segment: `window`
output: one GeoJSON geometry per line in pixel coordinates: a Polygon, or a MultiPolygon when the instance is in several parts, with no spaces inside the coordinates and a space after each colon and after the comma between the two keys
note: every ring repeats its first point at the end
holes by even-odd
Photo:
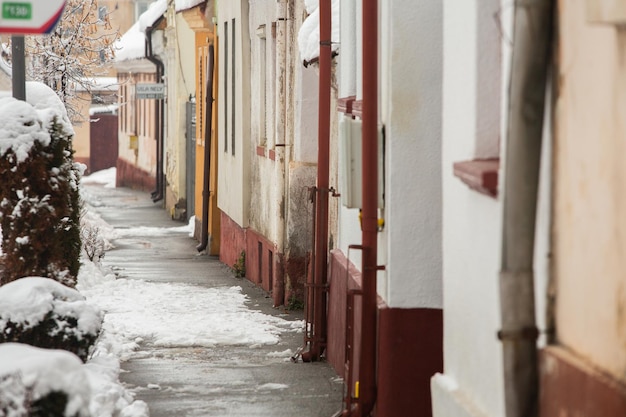
{"type": "Polygon", "coordinates": [[[259,80],[260,84],[259,89],[260,93],[259,102],[259,111],[258,115],[259,119],[259,130],[258,135],[259,141],[259,145],[266,146],[267,131],[266,133],[267,126],[266,119],[267,84],[266,80],[267,76],[266,61],[266,55],[267,51],[265,29],[265,25],[261,25],[257,30],[257,35],[259,38],[259,80]]]}
{"type": "Polygon", "coordinates": [[[475,73],[476,91],[475,138],[473,159],[455,162],[453,166],[453,174],[470,188],[491,197],[497,197],[498,189],[499,158],[500,148],[500,97],[502,78],[502,30],[509,31],[501,26],[502,22],[510,21],[501,17],[494,22],[494,16],[499,16],[502,10],[500,2],[496,0],[490,0],[476,3],[475,28],[478,48],[476,52],[477,56],[475,73]]]}

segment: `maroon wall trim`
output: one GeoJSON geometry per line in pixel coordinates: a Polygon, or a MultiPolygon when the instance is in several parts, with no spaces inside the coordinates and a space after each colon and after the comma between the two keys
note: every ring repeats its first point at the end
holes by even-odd
{"type": "Polygon", "coordinates": [[[220,260],[228,266],[233,267],[243,252],[245,252],[245,258],[246,278],[271,294],[275,305],[287,305],[294,295],[301,302],[304,298],[304,283],[306,276],[307,261],[305,257],[288,257],[278,251],[276,245],[254,229],[241,227],[226,214],[221,211],[220,246],[220,260]]]}
{"type": "Polygon", "coordinates": [[[551,346],[540,351],[540,417],[626,417],[626,385],[623,381],[619,381],[595,368],[563,347],[551,346]]]}
{"type": "Polygon", "coordinates": [[[438,372],[443,372],[443,311],[439,309],[415,308],[403,309],[383,307],[379,311],[378,391],[376,417],[409,416],[430,417],[432,414],[430,384],[431,377],[438,372]]]}
{"type": "MultiPolygon", "coordinates": [[[[378,337],[378,364],[376,417],[414,416],[427,417],[432,416],[431,405],[430,379],[435,373],[443,371],[443,311],[439,309],[417,308],[405,309],[389,308],[379,298],[378,309],[379,330],[378,337]]],[[[360,289],[361,274],[340,250],[330,251],[329,279],[328,334],[326,358],[340,376],[346,378],[345,355],[347,308],[348,291],[360,289]]],[[[355,317],[353,363],[354,380],[358,380],[358,365],[360,333],[360,297],[355,298],[355,317]]]]}
{"type": "Polygon", "coordinates": [[[116,167],[116,187],[127,187],[144,191],[153,191],[156,186],[156,178],[145,171],[138,168],[134,165],[118,157],[116,167]]]}
{"type": "MultiPolygon", "coordinates": [[[[346,257],[342,251],[337,249],[330,252],[328,282],[329,280],[328,309],[327,342],[326,355],[327,359],[339,376],[346,378],[344,366],[345,360],[346,323],[348,290],[356,290],[361,288],[361,274],[352,263],[348,261],[346,257]]],[[[357,324],[360,323],[360,308],[355,311],[355,340],[360,340],[360,329],[357,324]]],[[[357,306],[361,303],[357,298],[357,306]]],[[[358,365],[353,368],[358,370],[358,365]]],[[[354,347],[358,349],[358,345],[354,347]]]]}
{"type": "Polygon", "coordinates": [[[246,229],[242,228],[226,214],[222,211],[220,215],[220,261],[229,266],[233,267],[237,261],[242,251],[246,251],[246,229]]]}

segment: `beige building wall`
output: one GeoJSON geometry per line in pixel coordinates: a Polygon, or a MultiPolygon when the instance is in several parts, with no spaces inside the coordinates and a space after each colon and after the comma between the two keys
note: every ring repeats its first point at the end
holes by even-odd
{"type": "MultiPolygon", "coordinates": [[[[140,0],[99,0],[99,7],[105,8],[109,16],[111,27],[107,32],[114,31],[118,31],[120,36],[124,34],[134,23],[136,19],[136,12],[143,10],[143,6],[139,6],[138,3],[145,3],[145,8],[152,1],[140,0]]],[[[73,142],[73,147],[75,151],[74,159],[77,161],[88,164],[90,157],[90,143],[91,125],[89,122],[89,110],[91,99],[87,93],[80,93],[79,100],[84,121],[74,123],[75,136],[73,142]]],[[[103,66],[100,76],[115,77],[117,73],[113,65],[103,66]]],[[[105,30],[103,26],[101,30],[105,30]]]]}
{"type": "Polygon", "coordinates": [[[626,147],[626,33],[609,24],[590,24],[585,0],[559,1],[559,34],[560,48],[558,52],[557,97],[555,108],[555,179],[553,241],[554,245],[554,272],[556,288],[556,340],[583,359],[624,381],[626,377],[626,164],[624,160],[626,147]]]}
{"type": "Polygon", "coordinates": [[[190,96],[195,96],[195,34],[186,21],[181,13],[175,13],[173,3],[169,9],[167,15],[168,26],[165,30],[166,45],[164,61],[166,65],[167,107],[166,111],[167,123],[165,142],[166,210],[175,218],[183,217],[186,205],[182,204],[187,197],[186,192],[186,104],[190,96]]]}

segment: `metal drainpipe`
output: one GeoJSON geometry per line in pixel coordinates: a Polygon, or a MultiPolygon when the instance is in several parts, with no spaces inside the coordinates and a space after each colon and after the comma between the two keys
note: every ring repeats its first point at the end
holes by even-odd
{"type": "Polygon", "coordinates": [[[553,0],[537,0],[517,6],[515,11],[513,45],[510,83],[503,204],[502,254],[500,278],[500,290],[502,330],[497,333],[503,345],[505,407],[506,417],[535,417],[538,412],[538,366],[536,341],[538,334],[535,321],[533,260],[536,212],[547,74],[550,61],[553,23],[553,0]]]}
{"type": "Polygon", "coordinates": [[[203,179],[201,240],[200,244],[196,246],[197,251],[201,252],[207,248],[209,240],[208,236],[209,212],[210,184],[210,172],[211,166],[210,162],[211,154],[211,141],[213,109],[213,78],[214,56],[214,46],[210,43],[208,51],[208,63],[207,68],[208,76],[205,101],[205,109],[206,119],[204,137],[204,156],[203,179]]]}
{"type": "Polygon", "coordinates": [[[313,256],[313,286],[308,290],[313,292],[313,336],[308,350],[301,355],[304,362],[317,361],[321,356],[326,344],[326,296],[328,245],[329,177],[330,110],[331,73],[331,0],[319,0],[320,38],[319,69],[319,105],[318,128],[318,159],[315,210],[315,242],[313,256]]]}
{"type": "MultiPolygon", "coordinates": [[[[286,0],[281,0],[276,3],[277,22],[276,27],[276,63],[275,74],[277,87],[276,100],[276,133],[274,146],[276,159],[275,169],[276,187],[279,191],[276,202],[278,209],[276,216],[278,217],[276,235],[276,247],[284,262],[285,250],[285,241],[286,203],[287,197],[285,188],[286,162],[287,145],[286,124],[286,110],[287,84],[286,80],[287,62],[287,49],[286,34],[287,21],[287,7],[286,0]]],[[[282,279],[273,281],[273,300],[275,305],[281,305],[284,301],[284,283],[282,279]]],[[[276,276],[283,275],[279,272],[276,276]]]]}
{"type": "Polygon", "coordinates": [[[363,168],[362,191],[362,245],[363,249],[362,264],[362,289],[361,350],[359,365],[359,396],[357,407],[357,416],[368,416],[372,413],[376,399],[376,368],[377,314],[377,272],[378,204],[378,12],[378,0],[363,0],[363,24],[362,81],[363,85],[362,112],[362,164],[363,168]]]}
{"type": "MultiPolygon", "coordinates": [[[[157,161],[156,184],[156,190],[151,193],[152,201],[157,202],[164,198],[163,159],[164,125],[164,105],[163,100],[159,100],[156,104],[157,110],[155,117],[155,128],[157,144],[157,161]]],[[[152,33],[155,27],[151,26],[146,28],[145,34],[147,39],[145,55],[148,60],[156,65],[156,83],[162,83],[162,78],[164,74],[164,63],[154,55],[152,43],[152,33]]],[[[154,24],[158,24],[164,17],[160,17],[154,24]]]]}

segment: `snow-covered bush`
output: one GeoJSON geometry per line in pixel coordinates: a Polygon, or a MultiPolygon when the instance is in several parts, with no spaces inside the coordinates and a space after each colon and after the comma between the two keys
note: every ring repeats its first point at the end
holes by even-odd
{"type": "Polygon", "coordinates": [[[18,342],[49,349],[62,349],[72,352],[85,361],[100,332],[102,321],[102,314],[100,310],[87,302],[77,290],[69,288],[50,278],[36,277],[27,277],[8,283],[0,288],[0,343],[9,342],[18,342]]]}
{"type": "Polygon", "coordinates": [[[8,390],[0,390],[0,415],[10,417],[87,417],[91,415],[89,408],[91,396],[88,372],[78,357],[66,351],[42,349],[15,343],[0,344],[0,386],[8,390]]]}
{"type": "Polygon", "coordinates": [[[9,417],[145,417],[149,415],[147,403],[136,399],[117,381],[119,376],[119,362],[108,356],[99,356],[85,365],[73,354],[62,350],[42,349],[18,343],[0,343],[0,416],[9,417]]]}
{"type": "Polygon", "coordinates": [[[26,276],[47,276],[73,288],[79,271],[81,246],[79,221],[81,204],[78,185],[81,173],[78,165],[73,162],[71,145],[73,131],[64,108],[54,91],[39,83],[27,83],[27,102],[18,101],[11,97],[0,97],[0,178],[0,223],[3,232],[2,245],[6,270],[0,280],[0,285],[26,276]]]}

